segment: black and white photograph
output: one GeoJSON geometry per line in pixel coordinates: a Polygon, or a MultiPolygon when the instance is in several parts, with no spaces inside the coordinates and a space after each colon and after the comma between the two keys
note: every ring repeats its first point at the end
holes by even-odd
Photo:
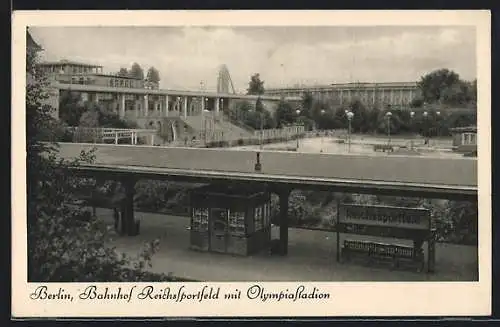
{"type": "MultiPolygon", "coordinates": [[[[117,14],[116,22],[90,12],[75,15],[74,19],[52,13],[20,13],[13,39],[19,55],[13,73],[14,102],[19,105],[13,127],[13,142],[19,142],[20,179],[13,173],[13,189],[24,194],[13,202],[13,275],[26,290],[17,294],[20,313],[43,312],[27,306],[54,308],[54,302],[73,306],[71,312],[113,311],[148,317],[147,311],[134,312],[139,306],[160,312],[164,302],[177,303],[166,315],[217,314],[222,307],[238,316],[238,301],[256,315],[274,315],[265,305],[279,306],[280,315],[311,315],[297,308],[306,304],[328,312],[360,315],[356,303],[365,309],[368,304],[354,296],[349,286],[375,282],[392,289],[384,299],[409,310],[409,303],[465,296],[456,310],[487,313],[490,289],[491,241],[490,187],[489,118],[489,12],[473,11],[452,15],[441,14],[444,19],[419,19],[426,12],[406,12],[404,20],[395,12],[364,13],[368,20],[354,13],[331,12],[335,26],[325,11],[314,24],[294,24],[286,12],[273,14],[284,19],[280,25],[272,22],[273,13],[246,12],[246,19],[236,13],[187,13],[183,24],[179,13],[171,13],[172,21],[159,19],[163,13],[142,14],[140,24],[117,14]],[[335,309],[349,295],[349,304],[335,309]],[[418,290],[419,301],[408,294],[418,290]]],[[[377,303],[366,314],[393,312],[377,303]]],[[[375,292],[372,285],[354,292],[375,292]]],[[[426,305],[416,305],[415,310],[430,310],[426,305]]]]}

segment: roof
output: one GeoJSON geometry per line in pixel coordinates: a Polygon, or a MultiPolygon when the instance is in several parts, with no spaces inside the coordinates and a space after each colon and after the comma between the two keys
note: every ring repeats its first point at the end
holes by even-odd
{"type": "Polygon", "coordinates": [[[286,91],[301,90],[312,90],[327,89],[350,88],[412,88],[417,88],[417,82],[382,82],[378,83],[374,82],[353,82],[351,83],[334,83],[327,85],[304,85],[287,87],[279,88],[267,88],[266,92],[286,91]]]}
{"type": "Polygon", "coordinates": [[[143,81],[142,79],[128,76],[124,76],[116,74],[94,73],[89,75],[98,76],[113,77],[118,78],[129,79],[134,80],[143,81]]]}
{"type": "MultiPolygon", "coordinates": [[[[321,155],[317,154],[262,151],[260,157],[262,165],[261,175],[278,175],[290,178],[302,177],[308,179],[337,179],[356,180],[364,182],[377,181],[388,183],[417,184],[430,184],[451,186],[477,187],[477,160],[469,158],[443,158],[399,156],[380,156],[345,154],[340,155],[327,154],[321,155]]],[[[59,154],[67,159],[77,157],[83,150],[96,149],[96,159],[95,164],[114,167],[127,166],[132,166],[143,169],[165,169],[218,172],[223,174],[236,173],[254,173],[254,165],[256,161],[256,151],[243,151],[227,149],[207,149],[129,146],[93,144],[60,143],[60,150],[59,154]]]]}
{"type": "Polygon", "coordinates": [[[83,66],[85,67],[100,68],[104,66],[80,62],[73,61],[62,59],[64,60],[56,61],[49,61],[40,63],[41,66],[54,65],[66,65],[83,66]]]}

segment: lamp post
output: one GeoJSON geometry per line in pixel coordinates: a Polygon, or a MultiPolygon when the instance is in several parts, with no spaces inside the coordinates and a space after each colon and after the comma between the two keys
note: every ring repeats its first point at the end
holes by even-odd
{"type": "Polygon", "coordinates": [[[351,144],[351,122],[354,116],[354,114],[353,112],[349,110],[345,110],[346,115],[348,122],[348,152],[350,152],[351,144]]]}
{"type": "Polygon", "coordinates": [[[263,114],[262,110],[259,114],[260,118],[260,149],[264,148],[263,147],[263,133],[264,125],[263,118],[263,114]]]}
{"type": "Polygon", "coordinates": [[[440,111],[437,111],[436,114],[436,140],[435,144],[437,144],[437,138],[439,137],[440,125],[439,127],[440,121],[440,111]]]}
{"type": "MultiPolygon", "coordinates": [[[[320,150],[321,154],[323,152],[324,136],[324,131],[322,131],[321,138],[321,148],[320,150]]],[[[323,108],[320,112],[320,113],[323,118],[324,113],[325,115],[325,111],[323,108]]]]}
{"type": "MultiPolygon", "coordinates": [[[[296,122],[296,147],[298,151],[299,148],[299,124],[300,123],[296,122]]],[[[298,115],[297,119],[300,116],[301,110],[297,109],[296,111],[297,117],[298,115]]]]}
{"type": "Polygon", "coordinates": [[[426,128],[425,143],[426,144],[429,146],[429,129],[427,117],[428,117],[428,112],[426,111],[423,112],[423,116],[425,123],[426,128]]]}
{"type": "Polygon", "coordinates": [[[414,137],[415,137],[414,133],[413,124],[413,120],[415,113],[416,112],[412,111],[410,113],[410,124],[411,142],[411,150],[415,149],[414,148],[414,137]]]}
{"type": "Polygon", "coordinates": [[[385,115],[385,116],[387,120],[387,124],[388,138],[388,145],[390,145],[391,141],[391,137],[390,132],[391,120],[392,114],[389,110],[385,115]]]}

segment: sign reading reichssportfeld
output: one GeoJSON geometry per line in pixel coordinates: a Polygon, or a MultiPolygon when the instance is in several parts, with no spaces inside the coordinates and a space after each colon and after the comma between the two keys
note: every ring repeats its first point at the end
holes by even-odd
{"type": "Polygon", "coordinates": [[[430,229],[430,212],[428,209],[380,206],[374,206],[342,204],[339,208],[339,223],[344,224],[352,224],[370,226],[379,226],[405,229],[428,230],[430,229]]]}

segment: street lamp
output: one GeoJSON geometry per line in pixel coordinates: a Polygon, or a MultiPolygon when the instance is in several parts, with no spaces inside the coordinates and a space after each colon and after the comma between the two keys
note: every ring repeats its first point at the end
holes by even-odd
{"type": "MultiPolygon", "coordinates": [[[[320,151],[321,153],[323,152],[324,136],[324,131],[320,131],[322,132],[321,137],[321,147],[320,151]]],[[[323,108],[320,112],[320,113],[323,118],[324,113],[325,115],[325,111],[323,108]]]]}
{"type": "Polygon", "coordinates": [[[429,112],[425,111],[424,110],[423,115],[425,122],[426,128],[425,145],[426,143],[429,147],[429,129],[427,117],[428,117],[428,113],[429,112]]]}
{"type": "MultiPolygon", "coordinates": [[[[299,148],[299,124],[297,120],[296,125],[296,143],[297,141],[296,145],[297,151],[299,148]]],[[[297,109],[296,112],[297,116],[300,116],[301,110],[297,109]]]]}
{"type": "Polygon", "coordinates": [[[260,112],[260,126],[261,136],[260,147],[262,150],[263,145],[264,133],[264,117],[263,112],[260,112]]]}
{"type": "Polygon", "coordinates": [[[388,145],[390,145],[391,141],[390,129],[392,113],[389,111],[388,111],[385,116],[387,120],[388,139],[388,145]]]}
{"type": "Polygon", "coordinates": [[[351,144],[351,122],[354,116],[354,114],[353,112],[349,110],[345,110],[346,116],[348,120],[348,152],[350,152],[351,144]]]}
{"type": "Polygon", "coordinates": [[[415,149],[414,148],[414,137],[415,137],[414,133],[413,124],[413,120],[415,113],[416,112],[412,111],[410,113],[410,124],[411,142],[411,150],[415,149]]]}
{"type": "Polygon", "coordinates": [[[437,111],[436,114],[436,124],[437,122],[436,129],[436,136],[437,138],[441,135],[439,135],[440,127],[439,129],[440,125],[440,121],[439,119],[440,115],[440,111],[437,111]]]}

